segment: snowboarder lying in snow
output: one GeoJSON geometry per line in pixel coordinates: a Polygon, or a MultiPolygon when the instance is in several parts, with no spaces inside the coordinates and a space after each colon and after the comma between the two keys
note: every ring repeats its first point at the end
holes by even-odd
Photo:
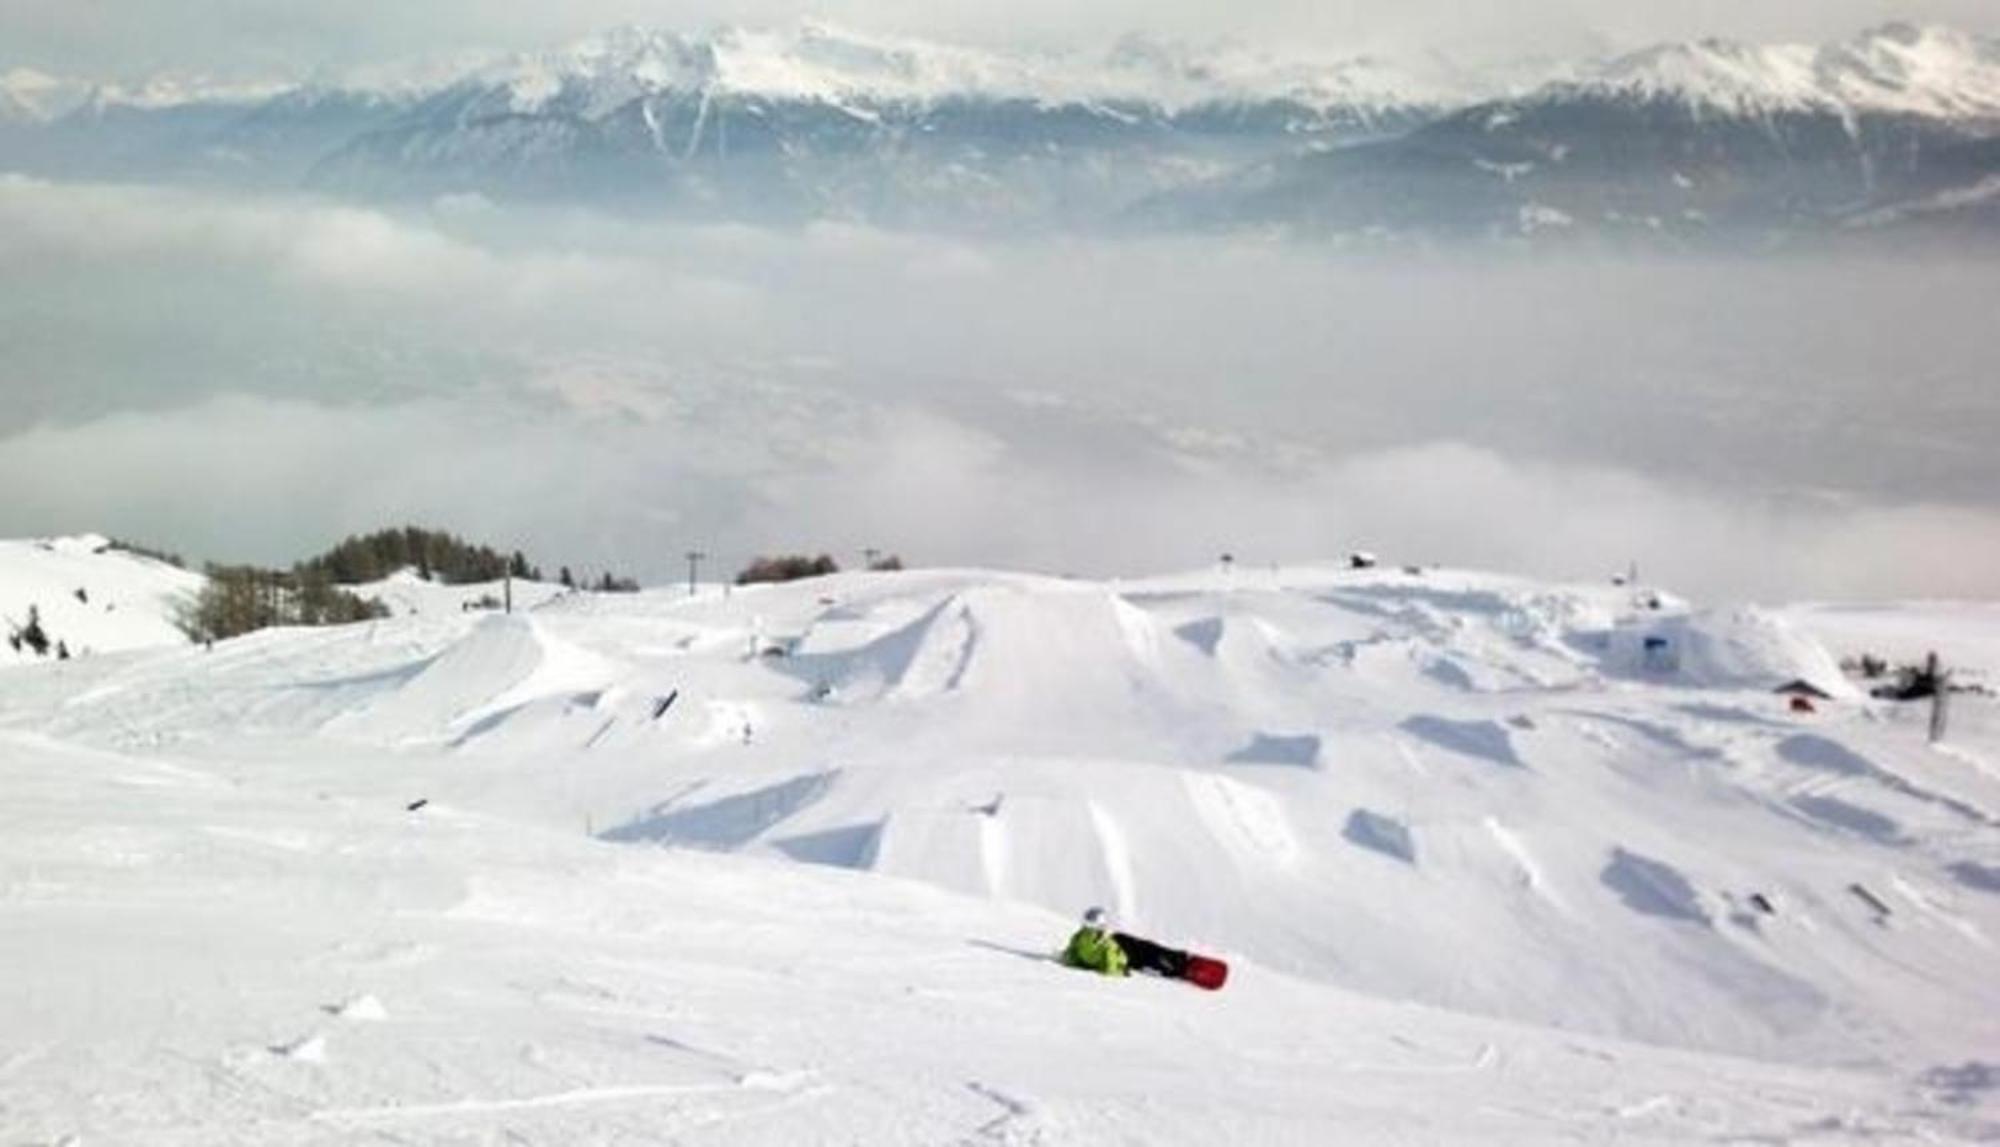
{"type": "Polygon", "coordinates": [[[1169,978],[1186,978],[1189,957],[1187,953],[1160,945],[1145,939],[1109,929],[1107,912],[1098,906],[1085,912],[1081,926],[1071,938],[1062,955],[1063,962],[1072,966],[1097,971],[1106,975],[1124,976],[1133,971],[1151,972],[1169,978]]]}

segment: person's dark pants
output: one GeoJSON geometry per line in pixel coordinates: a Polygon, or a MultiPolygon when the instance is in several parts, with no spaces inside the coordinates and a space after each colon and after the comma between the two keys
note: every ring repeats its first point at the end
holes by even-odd
{"type": "Polygon", "coordinates": [[[1187,952],[1160,945],[1145,939],[1123,933],[1114,933],[1113,937],[1128,958],[1128,966],[1133,971],[1149,971],[1165,977],[1180,978],[1185,976],[1188,958],[1187,952]]]}

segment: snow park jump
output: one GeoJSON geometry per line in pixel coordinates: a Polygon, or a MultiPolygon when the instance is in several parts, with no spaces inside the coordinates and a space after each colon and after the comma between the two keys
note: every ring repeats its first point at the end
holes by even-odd
{"type": "Polygon", "coordinates": [[[319,1141],[682,1136],[717,1142],[948,1139],[986,1128],[1056,1142],[1113,1124],[1146,1141],[1294,1142],[1336,1125],[1358,1142],[1393,1142],[1419,1117],[1442,1139],[1683,1141],[1719,1121],[1821,1143],[1874,1127],[1947,1141],[1977,1137],[1995,1102],[1985,1080],[2000,1014],[1988,957],[1999,923],[1994,715],[1972,695],[1942,750],[1925,743],[1923,715],[1852,686],[1828,651],[1891,630],[1947,647],[1971,677],[1995,619],[1975,609],[1709,611],[1674,599],[1636,607],[1630,587],[1561,585],[1469,572],[1300,567],[1255,583],[1241,570],[1106,584],[974,571],[839,575],[807,585],[593,594],[517,585],[512,618],[457,608],[482,588],[384,582],[395,615],[342,628],[267,631],[203,647],[158,636],[180,573],[110,549],[0,544],[0,605],[17,614],[32,594],[88,654],[0,669],[0,950],[8,953],[0,1084],[8,1124],[37,1141],[319,1141]],[[1087,974],[1036,959],[1095,903],[1131,977],[1087,974]],[[46,589],[76,583],[115,612],[72,616],[46,589]],[[1803,678],[1828,695],[1817,713],[1793,713],[1777,687],[1803,678]],[[1671,671],[1646,663],[1644,637],[1678,646],[1671,671]],[[749,634],[790,652],[751,655],[749,634]]]}

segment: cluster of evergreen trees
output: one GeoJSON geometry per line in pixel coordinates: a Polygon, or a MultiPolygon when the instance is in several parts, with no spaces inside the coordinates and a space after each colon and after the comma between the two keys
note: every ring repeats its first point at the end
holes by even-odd
{"type": "Polygon", "coordinates": [[[351,585],[377,581],[401,569],[414,568],[422,578],[449,584],[467,584],[497,580],[505,576],[540,581],[540,573],[519,550],[505,555],[487,546],[471,544],[450,533],[409,526],[349,537],[324,554],[303,563],[301,568],[322,572],[335,584],[351,585]]]}

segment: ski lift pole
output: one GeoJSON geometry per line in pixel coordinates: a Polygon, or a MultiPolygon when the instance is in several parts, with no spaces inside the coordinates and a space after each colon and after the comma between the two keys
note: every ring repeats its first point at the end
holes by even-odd
{"type": "Polygon", "coordinates": [[[699,565],[708,555],[698,550],[689,550],[685,556],[689,564],[688,592],[690,597],[697,596],[698,574],[699,565]]]}
{"type": "Polygon", "coordinates": [[[1933,651],[1927,658],[1926,672],[1932,685],[1932,703],[1928,739],[1931,744],[1941,743],[1946,737],[1948,720],[1949,674],[1940,667],[1938,655],[1933,651]]]}

